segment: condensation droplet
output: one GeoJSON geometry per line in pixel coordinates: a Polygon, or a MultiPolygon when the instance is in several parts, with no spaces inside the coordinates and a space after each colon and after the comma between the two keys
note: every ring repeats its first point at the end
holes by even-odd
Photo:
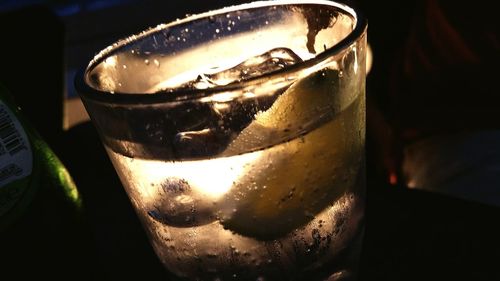
{"type": "Polygon", "coordinates": [[[160,66],[160,62],[156,59],[154,59],[154,63],[156,67],[159,67],[160,66]]]}

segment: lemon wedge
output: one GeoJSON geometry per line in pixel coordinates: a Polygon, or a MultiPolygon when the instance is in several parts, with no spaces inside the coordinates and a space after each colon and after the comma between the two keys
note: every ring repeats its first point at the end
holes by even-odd
{"type": "Polygon", "coordinates": [[[359,93],[343,93],[338,71],[329,69],[314,73],[295,83],[275,101],[271,108],[256,115],[256,119],[228,146],[227,153],[249,150],[262,143],[269,143],[286,135],[293,136],[288,140],[262,150],[259,159],[249,165],[247,174],[238,179],[231,190],[226,196],[219,215],[222,223],[226,228],[238,233],[263,240],[274,239],[288,233],[310,221],[316,214],[334,202],[353,186],[359,171],[364,147],[364,96],[359,93]],[[346,102],[346,95],[357,97],[350,104],[346,102]]]}

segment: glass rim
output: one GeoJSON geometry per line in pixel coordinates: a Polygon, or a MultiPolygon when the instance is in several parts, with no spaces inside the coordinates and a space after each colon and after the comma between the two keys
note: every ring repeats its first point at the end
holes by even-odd
{"type": "Polygon", "coordinates": [[[80,68],[75,75],[74,85],[79,95],[91,100],[105,103],[138,105],[142,104],[146,105],[160,103],[193,101],[220,93],[238,90],[250,85],[269,80],[273,77],[278,77],[288,73],[293,73],[317,65],[331,57],[339,54],[360,38],[365,32],[367,28],[367,20],[359,10],[342,3],[325,0],[274,0],[272,1],[260,1],[231,6],[190,16],[165,24],[161,24],[157,26],[119,40],[99,52],[90,62],[87,67],[80,68]],[[166,91],[160,91],[156,93],[127,93],[104,91],[90,86],[87,79],[89,74],[93,69],[110,56],[119,52],[130,44],[150,35],[170,27],[230,12],[273,6],[283,6],[292,4],[306,4],[335,7],[354,18],[354,27],[347,36],[342,39],[336,44],[311,58],[295,64],[241,81],[205,89],[192,88],[188,89],[183,88],[166,91]]]}

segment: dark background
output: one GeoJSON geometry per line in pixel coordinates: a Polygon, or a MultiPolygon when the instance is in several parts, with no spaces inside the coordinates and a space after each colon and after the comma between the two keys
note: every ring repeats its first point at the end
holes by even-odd
{"type": "MultiPolygon", "coordinates": [[[[11,90],[23,111],[64,162],[81,190],[98,251],[96,255],[88,258],[98,262],[98,279],[127,279],[131,278],[152,279],[168,278],[168,274],[162,267],[153,252],[92,125],[84,118],[69,125],[64,107],[72,100],[78,100],[73,88],[72,80],[75,72],[86,65],[96,52],[118,39],[152,26],[191,14],[246,1],[196,1],[192,0],[174,1],[58,1],[0,1],[0,80],[11,90]]],[[[367,197],[366,226],[360,270],[360,280],[500,280],[500,242],[500,208],[464,199],[418,190],[411,190],[402,185],[390,185],[381,169],[380,155],[376,137],[369,132],[368,138],[367,197]]],[[[356,5],[363,9],[369,20],[369,41],[374,51],[374,66],[368,78],[368,94],[373,101],[368,106],[376,107],[389,117],[392,112],[390,91],[391,75],[397,57],[403,49],[417,10],[417,1],[357,1],[356,5]]],[[[57,277],[57,266],[48,261],[41,261],[54,269],[52,277],[57,277]]],[[[8,265],[0,263],[0,271],[8,265]]],[[[82,263],[82,270],[86,270],[86,265],[82,263]]],[[[70,107],[69,111],[78,109],[70,107]]]]}

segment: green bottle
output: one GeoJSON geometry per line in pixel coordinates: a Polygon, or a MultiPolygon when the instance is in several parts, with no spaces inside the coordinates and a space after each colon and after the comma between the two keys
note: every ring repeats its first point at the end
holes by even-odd
{"type": "Polygon", "coordinates": [[[0,84],[0,272],[6,276],[19,278],[32,276],[53,278],[58,277],[73,279],[90,279],[96,271],[93,238],[85,220],[81,196],[73,180],[65,167],[51,149],[24,117],[6,88],[0,84]]]}

